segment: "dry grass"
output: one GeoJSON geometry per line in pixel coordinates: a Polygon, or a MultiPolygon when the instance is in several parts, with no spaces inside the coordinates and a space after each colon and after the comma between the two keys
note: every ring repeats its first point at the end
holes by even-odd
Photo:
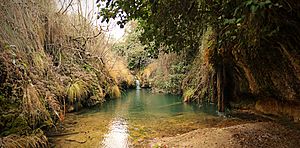
{"type": "MultiPolygon", "coordinates": [[[[5,111],[18,115],[24,113],[27,122],[32,129],[40,128],[44,126],[50,127],[54,120],[62,110],[66,110],[65,106],[70,105],[76,98],[88,106],[103,102],[106,94],[111,93],[111,96],[118,98],[122,95],[117,84],[124,80],[128,84],[132,84],[133,80],[130,73],[124,64],[114,68],[118,73],[114,75],[108,68],[104,62],[105,52],[106,46],[109,46],[104,34],[91,25],[91,21],[86,19],[80,14],[75,14],[71,15],[58,13],[53,0],[17,0],[3,1],[0,1],[0,16],[1,20],[0,25],[0,64],[1,68],[0,77],[0,92],[12,102],[15,102],[15,108],[5,111]],[[115,76],[120,74],[122,78],[115,76]]],[[[9,147],[43,147],[43,143],[36,138],[34,133],[30,136],[17,136],[13,135],[1,139],[2,144],[9,147]],[[33,145],[36,143],[40,143],[40,145],[33,145]]],[[[30,133],[33,131],[29,131],[25,133],[30,133]]]]}
{"type": "MultiPolygon", "coordinates": [[[[153,73],[154,72],[157,70],[159,62],[158,64],[157,60],[156,62],[154,62],[146,66],[144,70],[142,72],[141,76],[142,80],[145,79],[145,81],[149,80],[150,77],[153,73]]],[[[163,68],[161,68],[165,70],[167,69],[163,68]]]]}
{"type": "Polygon", "coordinates": [[[70,102],[73,103],[75,101],[79,101],[83,98],[87,97],[88,93],[88,89],[87,85],[84,81],[80,80],[72,84],[67,88],[67,95],[70,102]]]}
{"type": "Polygon", "coordinates": [[[42,99],[35,87],[31,84],[29,84],[25,89],[23,96],[23,101],[22,106],[23,104],[23,110],[27,115],[29,118],[29,124],[33,127],[31,128],[35,128],[36,125],[43,122],[44,121],[52,121],[49,113],[45,106],[45,103],[42,99]]]}
{"type": "Polygon", "coordinates": [[[38,71],[42,73],[44,73],[47,65],[48,63],[47,59],[46,61],[45,58],[46,60],[46,55],[42,52],[33,52],[32,55],[33,66],[39,69],[36,71],[38,71]]]}
{"type": "Polygon", "coordinates": [[[193,101],[191,99],[195,92],[195,90],[191,88],[189,88],[183,91],[183,98],[184,102],[188,102],[193,101]]]}
{"type": "Polygon", "coordinates": [[[116,85],[115,85],[111,87],[110,92],[110,97],[113,98],[120,98],[121,96],[121,92],[118,86],[116,85]]]}
{"type": "Polygon", "coordinates": [[[15,135],[13,134],[5,137],[1,137],[0,140],[0,147],[7,148],[20,148],[29,147],[34,148],[39,147],[44,148],[48,147],[48,144],[46,136],[43,133],[40,129],[39,130],[35,130],[32,135],[24,136],[15,135]]]}
{"type": "Polygon", "coordinates": [[[0,15],[2,19],[7,21],[1,21],[0,25],[2,29],[0,38],[1,42],[5,42],[6,44],[13,45],[18,49],[20,49],[28,51],[35,50],[39,51],[43,49],[44,34],[43,25],[41,18],[46,13],[43,9],[42,4],[48,3],[50,7],[53,2],[48,0],[41,0],[38,4],[33,1],[12,0],[8,2],[1,2],[1,8],[0,15]]]}
{"type": "Polygon", "coordinates": [[[115,54],[111,52],[107,52],[107,55],[105,59],[106,67],[108,70],[109,74],[114,80],[116,82],[119,84],[127,84],[125,85],[130,86],[134,85],[134,77],[131,73],[129,69],[127,68],[127,64],[123,58],[112,54],[115,54]]]}
{"type": "Polygon", "coordinates": [[[137,79],[139,79],[142,87],[147,87],[149,86],[150,88],[153,82],[154,77],[152,76],[156,75],[158,77],[159,72],[157,71],[159,67],[159,62],[157,61],[155,61],[151,63],[144,68],[144,70],[143,70],[138,74],[137,79]]]}

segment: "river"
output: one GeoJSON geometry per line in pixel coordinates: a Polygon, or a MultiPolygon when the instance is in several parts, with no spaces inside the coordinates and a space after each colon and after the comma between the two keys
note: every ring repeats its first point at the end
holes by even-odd
{"type": "Polygon", "coordinates": [[[68,114],[63,126],[66,132],[60,136],[50,137],[50,141],[57,147],[94,147],[115,148],[138,147],[150,147],[149,141],[154,141],[158,138],[173,136],[191,131],[196,129],[213,126],[221,120],[216,113],[216,107],[210,103],[200,106],[196,104],[189,104],[183,103],[180,96],[164,94],[154,94],[144,88],[140,90],[131,90],[124,93],[120,99],[108,100],[102,105],[80,111],[80,112],[68,114]]]}

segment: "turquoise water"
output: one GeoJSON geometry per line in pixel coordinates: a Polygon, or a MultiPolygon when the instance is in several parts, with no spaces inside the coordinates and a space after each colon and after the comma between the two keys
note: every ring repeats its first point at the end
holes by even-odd
{"type": "Polygon", "coordinates": [[[89,113],[94,112],[101,112],[114,113],[118,116],[128,117],[133,116],[145,116],[150,115],[165,116],[169,116],[187,113],[206,113],[212,115],[217,115],[216,109],[217,109],[215,105],[208,103],[203,105],[191,104],[184,103],[181,96],[173,95],[169,94],[151,93],[150,90],[144,89],[139,90],[131,90],[123,94],[121,99],[116,99],[107,101],[100,107],[93,108],[93,110],[86,110],[81,112],[81,114],[89,113]]]}
{"type": "Polygon", "coordinates": [[[75,130],[78,134],[60,137],[62,139],[56,139],[58,147],[93,147],[122,148],[135,146],[148,147],[147,143],[153,139],[180,134],[196,129],[207,126],[217,118],[216,107],[209,103],[201,106],[194,104],[183,103],[180,96],[164,94],[154,94],[144,88],[140,90],[131,90],[123,94],[120,99],[109,100],[100,106],[84,110],[78,113],[70,115],[68,123],[76,121],[76,124],[72,124],[68,130],[74,132],[75,130]]]}

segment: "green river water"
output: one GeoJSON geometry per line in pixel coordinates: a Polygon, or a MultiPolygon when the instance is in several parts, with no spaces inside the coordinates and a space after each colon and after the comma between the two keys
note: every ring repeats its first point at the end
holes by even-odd
{"type": "Polygon", "coordinates": [[[138,147],[152,147],[149,143],[153,143],[156,139],[164,137],[174,136],[188,132],[196,129],[213,126],[222,120],[216,113],[216,107],[209,103],[201,106],[194,104],[187,104],[182,102],[182,98],[179,96],[163,94],[154,94],[144,88],[140,90],[131,90],[123,94],[121,98],[107,101],[103,105],[87,109],[86,109],[76,113],[68,114],[66,120],[63,125],[65,129],[63,135],[50,137],[50,141],[57,147],[100,147],[115,148],[138,147]]]}

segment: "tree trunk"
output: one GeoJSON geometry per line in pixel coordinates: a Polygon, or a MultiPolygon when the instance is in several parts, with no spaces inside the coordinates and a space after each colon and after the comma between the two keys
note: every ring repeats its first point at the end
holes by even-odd
{"type": "Polygon", "coordinates": [[[225,112],[225,103],[226,99],[225,90],[226,88],[224,87],[227,87],[226,76],[226,66],[225,68],[226,64],[225,65],[223,61],[222,68],[222,78],[223,76],[222,81],[222,87],[221,85],[222,89],[222,93],[221,91],[222,95],[222,100],[221,98],[222,103],[222,107],[221,112],[225,112]]]}
{"type": "Polygon", "coordinates": [[[217,71],[214,71],[213,74],[212,78],[212,82],[211,82],[212,84],[211,89],[212,87],[212,91],[211,102],[215,103],[217,98],[217,71]]]}
{"type": "Polygon", "coordinates": [[[218,111],[221,112],[225,112],[226,98],[227,96],[225,94],[225,90],[227,86],[226,77],[226,67],[224,61],[217,67],[217,90],[218,106],[218,111]]]}
{"type": "Polygon", "coordinates": [[[217,90],[218,106],[218,110],[219,112],[223,112],[224,111],[223,106],[223,65],[221,64],[219,64],[217,68],[217,90]]]}

